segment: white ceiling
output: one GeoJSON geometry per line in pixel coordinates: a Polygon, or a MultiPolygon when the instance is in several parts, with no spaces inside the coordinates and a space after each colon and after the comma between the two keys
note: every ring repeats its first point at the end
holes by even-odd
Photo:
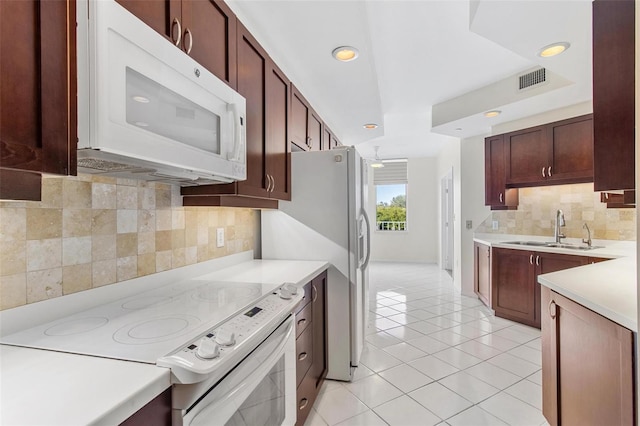
{"type": "Polygon", "coordinates": [[[374,157],[373,147],[378,145],[380,158],[435,156],[451,138],[490,134],[491,126],[591,99],[591,0],[550,1],[532,0],[489,1],[485,0],[408,1],[394,0],[228,0],[228,4],[308,100],[343,143],[356,146],[365,157],[374,157]],[[544,65],[560,83],[516,96],[508,89],[516,75],[544,65]],[[331,58],[333,48],[351,44],[359,49],[360,55],[356,61],[341,63],[331,58]],[[572,45],[565,53],[553,58],[540,58],[536,54],[541,47],[557,41],[568,41],[572,45]],[[488,109],[500,109],[504,114],[488,120],[481,114],[488,109]],[[377,130],[364,130],[361,125],[372,122],[380,124],[377,130]],[[437,126],[432,129],[432,109],[437,115],[437,126]]]}

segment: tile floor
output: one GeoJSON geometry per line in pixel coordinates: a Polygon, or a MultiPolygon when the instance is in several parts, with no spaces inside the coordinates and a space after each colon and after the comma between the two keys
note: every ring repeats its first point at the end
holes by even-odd
{"type": "Polygon", "coordinates": [[[326,380],[305,426],[358,425],[368,426],[385,425],[410,426],[419,425],[547,425],[542,412],[540,330],[495,317],[476,297],[461,296],[454,288],[451,277],[435,265],[378,262],[370,265],[370,314],[364,352],[352,383],[326,380]]]}

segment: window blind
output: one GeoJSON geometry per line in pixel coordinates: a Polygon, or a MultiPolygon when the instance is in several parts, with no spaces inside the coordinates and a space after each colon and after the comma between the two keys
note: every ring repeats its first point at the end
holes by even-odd
{"type": "Polygon", "coordinates": [[[374,168],[374,185],[383,184],[406,184],[408,180],[407,177],[407,167],[408,163],[407,160],[390,160],[386,161],[383,161],[384,167],[378,168],[374,168]]]}

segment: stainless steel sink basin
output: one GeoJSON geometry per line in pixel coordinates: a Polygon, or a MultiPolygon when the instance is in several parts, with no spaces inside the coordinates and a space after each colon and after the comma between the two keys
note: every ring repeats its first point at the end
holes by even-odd
{"type": "Polygon", "coordinates": [[[525,245],[530,246],[548,246],[548,244],[554,244],[552,243],[536,241],[509,241],[507,242],[503,242],[503,244],[525,245]]]}
{"type": "Polygon", "coordinates": [[[590,246],[565,243],[546,242],[538,241],[507,241],[502,244],[508,244],[528,246],[541,247],[560,248],[580,250],[591,250],[600,248],[604,248],[601,246],[590,246]]]}

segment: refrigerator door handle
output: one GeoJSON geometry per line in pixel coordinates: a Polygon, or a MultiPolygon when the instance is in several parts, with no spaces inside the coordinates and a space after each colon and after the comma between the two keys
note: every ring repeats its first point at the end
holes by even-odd
{"type": "Polygon", "coordinates": [[[366,236],[367,242],[366,244],[367,248],[366,255],[365,259],[361,265],[362,269],[366,269],[368,266],[370,260],[371,238],[371,228],[369,218],[365,210],[363,208],[362,210],[362,215],[365,221],[366,225],[366,236]]]}

